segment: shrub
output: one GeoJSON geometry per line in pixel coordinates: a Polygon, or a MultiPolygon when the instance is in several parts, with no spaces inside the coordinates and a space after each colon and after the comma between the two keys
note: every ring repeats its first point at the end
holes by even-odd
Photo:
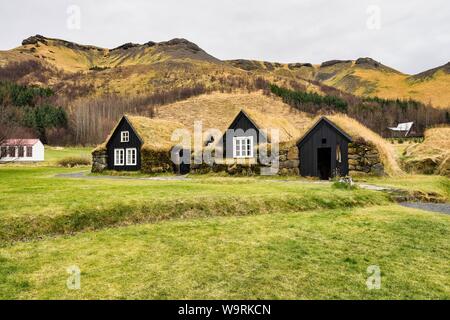
{"type": "Polygon", "coordinates": [[[356,185],[352,185],[348,183],[340,181],[337,181],[332,184],[333,188],[342,189],[350,190],[354,190],[358,188],[357,187],[356,185]]]}
{"type": "Polygon", "coordinates": [[[73,157],[66,157],[59,160],[57,162],[58,165],[63,167],[67,167],[84,166],[91,165],[91,161],[89,158],[83,157],[71,156],[73,157]]]}

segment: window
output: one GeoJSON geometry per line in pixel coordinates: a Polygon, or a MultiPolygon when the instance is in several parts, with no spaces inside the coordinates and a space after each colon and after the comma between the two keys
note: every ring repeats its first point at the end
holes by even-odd
{"type": "Polygon", "coordinates": [[[338,163],[339,161],[339,164],[342,160],[340,145],[338,143],[336,146],[336,159],[338,163]]]}
{"type": "Polygon", "coordinates": [[[126,165],[136,165],[137,163],[137,150],[136,148],[132,148],[130,149],[126,149],[126,165]]]}
{"type": "Polygon", "coordinates": [[[26,157],[32,157],[33,155],[33,151],[32,146],[27,146],[26,149],[26,157]]]}
{"type": "Polygon", "coordinates": [[[9,157],[15,157],[16,151],[16,147],[12,146],[11,146],[9,147],[8,148],[9,153],[8,151],[9,154],[9,157]]]}
{"type": "Polygon", "coordinates": [[[114,149],[114,165],[117,166],[123,166],[124,164],[124,149],[114,149]]]}
{"type": "Polygon", "coordinates": [[[7,148],[6,146],[2,146],[1,149],[0,158],[8,157],[7,156],[7,148]]]}
{"type": "Polygon", "coordinates": [[[121,134],[121,140],[122,144],[124,142],[129,142],[129,131],[122,131],[121,134]]]}
{"type": "Polygon", "coordinates": [[[233,157],[236,158],[246,158],[253,157],[253,136],[249,136],[251,137],[234,137],[233,140],[233,157]]]}
{"type": "Polygon", "coordinates": [[[327,143],[327,139],[326,138],[322,138],[322,144],[326,144],[327,143]]]}
{"type": "Polygon", "coordinates": [[[19,146],[18,149],[18,157],[21,158],[19,157],[24,157],[24,146],[19,146]]]}

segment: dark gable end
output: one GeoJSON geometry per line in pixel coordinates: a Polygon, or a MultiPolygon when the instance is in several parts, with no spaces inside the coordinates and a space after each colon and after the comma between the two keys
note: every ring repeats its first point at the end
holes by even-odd
{"type": "Polygon", "coordinates": [[[106,144],[107,153],[108,170],[127,171],[135,171],[140,170],[141,166],[141,148],[144,142],[127,117],[124,115],[117,125],[106,144]],[[132,149],[135,148],[137,152],[136,165],[126,165],[117,166],[114,161],[115,155],[115,149],[123,149],[125,153],[127,149],[132,149]],[[121,142],[121,131],[129,131],[129,142],[121,142]]]}
{"type": "Polygon", "coordinates": [[[299,146],[304,143],[313,132],[316,128],[317,128],[324,122],[328,125],[343,137],[350,142],[352,142],[352,138],[344,131],[327,118],[323,116],[297,141],[297,145],[299,146]]]}
{"type": "MultiPolygon", "coordinates": [[[[228,128],[235,130],[234,135],[232,136],[227,136],[227,132],[225,132],[221,140],[222,140],[223,149],[225,150],[224,154],[225,158],[233,158],[233,147],[232,142],[234,137],[247,136],[246,131],[253,129],[255,134],[252,134],[254,143],[254,146],[267,141],[267,137],[266,136],[249,116],[245,111],[241,110],[238,114],[234,119],[228,128]],[[260,142],[260,134],[263,138],[260,142]]],[[[258,157],[255,150],[252,157],[258,157]]]]}
{"type": "Polygon", "coordinates": [[[296,144],[299,150],[300,172],[302,176],[308,176],[319,177],[322,179],[328,179],[336,175],[347,175],[349,166],[348,161],[348,144],[353,141],[350,136],[325,117],[321,117],[304,135],[296,144]]]}

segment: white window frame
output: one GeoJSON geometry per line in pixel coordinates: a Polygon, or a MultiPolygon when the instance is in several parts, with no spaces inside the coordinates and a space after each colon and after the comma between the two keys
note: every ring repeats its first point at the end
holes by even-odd
{"type": "Polygon", "coordinates": [[[125,164],[125,149],[116,148],[115,150],[114,148],[114,165],[117,166],[124,166],[125,164]]]}
{"type": "Polygon", "coordinates": [[[129,132],[130,131],[121,131],[121,141],[122,143],[129,142],[129,137],[130,139],[129,132]]]}
{"type": "Polygon", "coordinates": [[[233,158],[253,158],[253,148],[254,150],[253,136],[242,136],[240,137],[233,137],[233,158]],[[243,155],[243,146],[247,146],[247,141],[249,142],[250,148],[249,153],[247,153],[247,149],[245,155],[243,155]],[[239,153],[237,149],[237,148],[239,145],[239,153]]]}
{"type": "Polygon", "coordinates": [[[137,165],[137,149],[135,148],[127,148],[126,150],[125,148],[125,153],[126,165],[137,165]],[[133,151],[134,153],[134,161],[131,160],[133,160],[133,151]],[[132,152],[130,155],[129,157],[129,152],[132,152]]]}

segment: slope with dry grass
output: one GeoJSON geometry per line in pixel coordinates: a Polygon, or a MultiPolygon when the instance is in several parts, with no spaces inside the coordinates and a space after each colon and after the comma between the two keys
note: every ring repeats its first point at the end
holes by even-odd
{"type": "Polygon", "coordinates": [[[427,104],[429,103],[436,107],[446,108],[450,108],[450,63],[440,67],[413,76],[405,74],[385,66],[371,59],[365,58],[366,60],[359,59],[355,61],[338,63],[331,66],[319,67],[314,77],[326,84],[359,96],[376,96],[388,99],[414,99],[427,104]]]}
{"type": "MultiPolygon", "coordinates": [[[[297,110],[282,102],[280,98],[269,97],[261,93],[237,93],[229,94],[219,93],[207,94],[172,104],[158,107],[155,115],[160,118],[180,122],[188,128],[192,129],[195,121],[202,121],[203,129],[216,128],[223,132],[242,108],[250,115],[258,115],[260,124],[264,122],[266,129],[281,127],[280,141],[285,142],[287,146],[294,145],[299,138],[316,122],[318,118],[297,110]]],[[[330,115],[329,118],[356,140],[360,139],[376,146],[380,153],[386,172],[391,175],[397,175],[402,174],[395,152],[386,140],[354,119],[344,115],[330,115]]]]}
{"type": "MultiPolygon", "coordinates": [[[[37,35],[24,40],[21,46],[8,51],[0,51],[0,67],[14,62],[37,61],[62,72],[50,74],[46,84],[55,85],[82,85],[91,87],[94,94],[116,93],[124,95],[145,93],[182,87],[200,83],[208,87],[219,84],[217,79],[230,76],[241,77],[262,77],[268,81],[296,89],[300,88],[309,92],[324,93],[320,83],[360,96],[376,96],[392,99],[402,98],[406,99],[410,98],[436,106],[446,108],[450,106],[450,63],[412,76],[400,72],[369,58],[360,58],[355,61],[350,60],[340,61],[336,60],[324,62],[320,65],[313,65],[309,63],[283,63],[249,60],[236,60],[222,61],[207,53],[195,44],[184,39],[175,39],[157,43],[149,41],[143,44],[128,43],[113,49],[109,49],[88,45],[83,45],[63,40],[44,37],[37,35]]],[[[38,77],[28,77],[27,81],[40,83],[38,77]]]]}
{"type": "Polygon", "coordinates": [[[407,170],[415,173],[436,174],[446,175],[450,177],[450,127],[439,127],[437,128],[432,128],[425,131],[425,138],[423,142],[408,147],[405,151],[403,159],[404,166],[407,170]]]}

